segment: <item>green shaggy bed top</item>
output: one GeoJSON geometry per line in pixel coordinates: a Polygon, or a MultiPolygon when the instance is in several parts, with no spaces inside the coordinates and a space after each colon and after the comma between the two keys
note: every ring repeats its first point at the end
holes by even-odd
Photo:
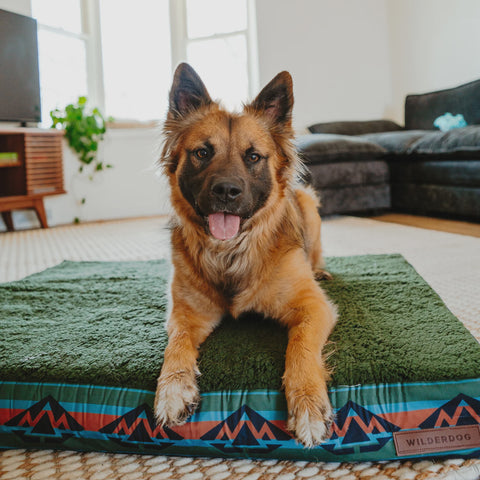
{"type": "MultiPolygon", "coordinates": [[[[137,388],[154,390],[167,340],[165,328],[169,264],[165,261],[131,262],[67,262],[19,281],[0,285],[0,380],[76,383],[137,388]]],[[[334,280],[322,282],[322,286],[338,306],[339,321],[326,348],[333,371],[332,385],[428,381],[476,378],[480,371],[480,345],[446,307],[438,296],[400,255],[368,255],[330,258],[326,262],[334,280]]],[[[255,313],[236,320],[226,318],[201,347],[199,383],[202,391],[237,389],[280,388],[287,337],[285,329],[255,313]]]]}

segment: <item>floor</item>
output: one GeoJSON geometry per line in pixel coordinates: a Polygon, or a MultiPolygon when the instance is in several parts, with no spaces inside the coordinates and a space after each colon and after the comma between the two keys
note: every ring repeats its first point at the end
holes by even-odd
{"type": "Polygon", "coordinates": [[[472,236],[476,237],[480,237],[480,223],[475,223],[463,221],[435,218],[415,215],[405,214],[389,213],[386,214],[370,217],[375,220],[387,222],[395,223],[433,230],[472,236]]]}
{"type": "Polygon", "coordinates": [[[19,279],[27,275],[59,263],[64,259],[73,260],[146,260],[156,258],[165,258],[168,254],[169,249],[167,223],[167,217],[152,217],[148,218],[117,220],[66,225],[47,229],[24,230],[10,233],[0,233],[0,282],[19,279]]]}
{"type": "MultiPolygon", "coordinates": [[[[167,478],[188,478],[273,479],[282,478],[289,480],[299,477],[348,480],[359,479],[410,479],[421,480],[441,478],[461,467],[464,476],[458,477],[466,480],[478,478],[479,460],[448,459],[435,462],[430,460],[379,462],[367,462],[355,464],[339,463],[318,463],[240,460],[202,459],[130,455],[86,454],[69,452],[11,450],[0,454],[0,478],[123,478],[122,472],[134,478],[154,479],[167,478]]],[[[335,217],[324,220],[322,235],[325,256],[332,256],[377,253],[401,253],[430,284],[451,310],[480,341],[480,240],[478,236],[465,233],[451,233],[452,225],[436,223],[434,230],[417,218],[415,226],[400,224],[411,220],[403,218],[375,219],[348,217],[335,217]]],[[[169,253],[167,222],[164,217],[110,221],[0,234],[0,282],[15,280],[59,263],[63,260],[144,260],[167,257],[169,253]]]]}

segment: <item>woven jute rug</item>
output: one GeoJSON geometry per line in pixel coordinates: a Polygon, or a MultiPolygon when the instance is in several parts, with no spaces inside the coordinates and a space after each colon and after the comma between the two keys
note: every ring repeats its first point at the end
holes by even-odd
{"type": "MultiPolygon", "coordinates": [[[[216,458],[174,457],[42,450],[38,451],[8,450],[0,453],[0,479],[136,479],[213,479],[268,479],[289,480],[297,478],[354,480],[352,479],[374,479],[421,480],[434,478],[452,480],[474,480],[480,478],[480,460],[451,459],[440,461],[427,460],[359,463],[314,463],[268,460],[227,460],[216,458]]],[[[454,314],[480,339],[480,239],[476,238],[350,217],[339,217],[325,221],[322,234],[325,256],[385,253],[401,253],[434,288],[454,314]]],[[[57,264],[64,260],[147,260],[168,257],[168,235],[163,217],[109,222],[0,234],[0,282],[14,280],[57,264]]]]}

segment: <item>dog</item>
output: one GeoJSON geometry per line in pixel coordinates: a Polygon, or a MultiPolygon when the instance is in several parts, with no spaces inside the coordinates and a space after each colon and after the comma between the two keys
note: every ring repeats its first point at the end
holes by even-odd
{"type": "Polygon", "coordinates": [[[158,423],[166,427],[183,424],[199,403],[199,392],[196,381],[198,349],[226,313],[237,318],[242,312],[255,311],[277,320],[289,329],[283,382],[288,408],[287,427],[306,448],[318,445],[328,437],[333,416],[326,385],[329,374],[320,353],[336,321],[335,308],[314,278],[328,276],[323,263],[320,239],[321,220],[318,211],[318,201],[313,191],[296,185],[295,179],[302,165],[292,142],[294,136],[292,126],[293,88],[291,75],[285,71],[278,74],[241,113],[229,113],[211,98],[198,74],[185,62],[176,68],[169,98],[169,108],[163,131],[164,141],[160,163],[168,179],[174,212],[171,227],[173,275],[171,283],[171,309],[167,323],[168,341],[155,395],[154,412],[158,423]]]}

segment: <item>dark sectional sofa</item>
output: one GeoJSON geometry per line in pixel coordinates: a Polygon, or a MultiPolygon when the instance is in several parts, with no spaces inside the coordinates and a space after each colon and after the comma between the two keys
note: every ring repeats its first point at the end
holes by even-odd
{"type": "Polygon", "coordinates": [[[420,95],[407,95],[405,105],[405,128],[389,120],[357,122],[335,122],[315,124],[309,127],[311,134],[298,137],[297,145],[307,167],[308,179],[320,194],[322,203],[321,214],[352,213],[366,211],[391,210],[480,220],[480,80],[454,88],[420,95]],[[454,115],[462,114],[468,126],[443,132],[434,127],[434,120],[448,112],[454,115]]]}

